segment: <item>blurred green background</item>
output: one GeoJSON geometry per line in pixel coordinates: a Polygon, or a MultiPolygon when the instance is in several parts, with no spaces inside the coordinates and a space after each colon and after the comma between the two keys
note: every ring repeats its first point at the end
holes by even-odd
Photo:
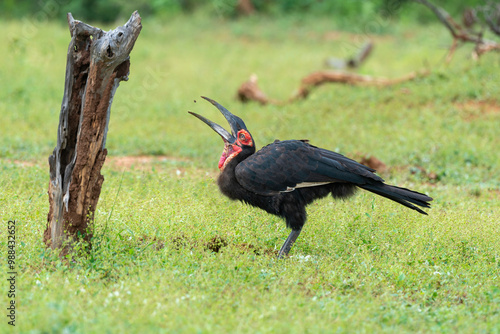
{"type": "MultiPolygon", "coordinates": [[[[133,10],[138,10],[143,17],[166,17],[179,14],[188,14],[198,11],[203,11],[212,15],[235,18],[242,14],[238,8],[239,0],[140,0],[131,2],[116,0],[49,0],[41,1],[19,0],[3,0],[0,4],[0,16],[11,19],[20,18],[31,15],[39,19],[48,19],[63,20],[66,12],[77,14],[80,19],[89,21],[110,22],[129,16],[133,10]]],[[[333,21],[346,23],[346,27],[352,26],[352,19],[361,24],[363,20],[371,20],[374,16],[379,15],[396,19],[410,19],[422,22],[427,22],[434,19],[433,14],[428,10],[408,0],[363,0],[341,1],[311,0],[283,0],[279,1],[267,0],[251,0],[254,9],[257,14],[275,17],[286,15],[302,15],[307,14],[330,17],[333,21]]],[[[472,0],[457,1],[453,0],[443,0],[435,3],[446,9],[450,14],[455,15],[461,14],[465,8],[483,3],[482,1],[472,0]]]]}

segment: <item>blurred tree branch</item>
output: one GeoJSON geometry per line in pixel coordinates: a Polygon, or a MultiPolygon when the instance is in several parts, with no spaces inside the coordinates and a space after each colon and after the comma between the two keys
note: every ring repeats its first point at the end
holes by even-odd
{"type": "Polygon", "coordinates": [[[267,104],[281,105],[292,102],[299,99],[305,99],[315,87],[328,83],[338,83],[361,86],[389,86],[416,79],[428,75],[430,71],[424,71],[419,73],[413,72],[399,78],[391,79],[357,74],[340,71],[330,70],[324,70],[311,73],[302,79],[299,87],[293,95],[287,101],[280,101],[268,98],[257,84],[257,77],[254,73],[248,81],[244,82],[239,88],[237,93],[237,97],[241,102],[256,101],[264,105],[267,104]]]}
{"type": "Polygon", "coordinates": [[[492,32],[496,34],[498,36],[500,36],[500,4],[488,3],[487,5],[483,6],[478,9],[483,15],[486,23],[492,32]]]}
{"type": "MultiPolygon", "coordinates": [[[[470,42],[475,44],[475,48],[472,54],[473,59],[477,59],[483,54],[490,51],[500,51],[500,44],[494,41],[483,39],[483,32],[473,32],[465,26],[460,25],[453,19],[449,13],[442,8],[435,5],[426,0],[413,0],[414,2],[419,3],[429,8],[450,32],[452,35],[454,40],[447,57],[447,61],[450,61],[459,42],[470,42]]],[[[498,32],[500,29],[497,24],[493,20],[494,15],[498,20],[498,13],[499,9],[497,4],[496,9],[496,15],[494,11],[490,9],[495,6],[485,6],[480,8],[485,18],[486,22],[490,28],[496,35],[500,35],[498,32]]]]}

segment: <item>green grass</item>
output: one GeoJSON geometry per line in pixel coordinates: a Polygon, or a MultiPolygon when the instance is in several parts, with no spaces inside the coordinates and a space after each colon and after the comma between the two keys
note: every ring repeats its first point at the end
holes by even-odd
{"type": "MultiPolygon", "coordinates": [[[[462,46],[448,66],[443,61],[451,38],[442,26],[398,26],[386,21],[374,38],[375,52],[359,72],[367,75],[397,77],[428,66],[433,72],[428,77],[386,88],[328,85],[318,88],[305,100],[279,107],[240,103],[235,100],[236,88],[253,73],[258,73],[261,88],[272,98],[287,99],[305,74],[321,68],[324,58],[331,56],[347,57],[366,37],[364,29],[332,39],[333,22],[312,19],[268,21],[256,18],[237,21],[212,20],[197,16],[164,22],[147,21],[131,55],[131,79],[120,86],[113,105],[107,143],[109,158],[102,171],[105,178],[97,211],[92,251],[75,256],[73,261],[62,262],[41,243],[48,210],[48,157],[55,145],[69,34],[65,26],[49,23],[34,26],[25,21],[1,22],[8,49],[0,61],[0,148],[1,216],[5,227],[9,219],[17,220],[17,330],[24,333],[243,332],[247,333],[424,332],[499,333],[500,323],[500,186],[498,74],[500,66],[497,54],[487,54],[474,64],[469,58],[471,46],[462,46]],[[382,176],[389,182],[427,193],[436,199],[428,216],[419,215],[389,201],[364,192],[346,202],[318,201],[309,207],[309,221],[287,260],[276,261],[273,254],[288,235],[282,220],[221,196],[214,181],[222,142],[214,132],[186,112],[195,111],[225,126],[225,120],[200,95],[212,97],[245,120],[259,147],[275,139],[308,138],[312,143],[347,155],[372,154],[392,168],[382,176]],[[113,162],[113,156],[168,155],[143,168],[124,168],[113,162]],[[221,237],[227,244],[217,252],[210,251],[212,241],[221,237]],[[428,172],[436,173],[438,180],[428,180],[428,172]],[[479,103],[489,104],[482,112],[479,103]]],[[[0,244],[6,265],[6,226],[0,244]]],[[[7,280],[1,279],[0,290],[8,291],[7,280]]],[[[0,333],[8,329],[5,318],[0,333]]]]}

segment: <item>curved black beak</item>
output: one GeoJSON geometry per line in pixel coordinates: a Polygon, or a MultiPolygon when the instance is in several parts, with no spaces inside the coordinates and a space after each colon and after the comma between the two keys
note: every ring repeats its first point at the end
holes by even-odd
{"type": "Polygon", "coordinates": [[[237,142],[235,137],[239,130],[246,129],[246,126],[242,119],[234,115],[230,112],[224,107],[215,101],[209,98],[202,96],[202,98],[208,101],[214,105],[224,116],[228,122],[231,128],[232,134],[219,125],[196,113],[189,111],[189,113],[196,117],[212,128],[216,132],[222,137],[224,141],[231,143],[237,142]]]}
{"type": "Polygon", "coordinates": [[[232,135],[229,132],[219,125],[215,123],[200,115],[190,111],[187,111],[191,114],[199,119],[205,123],[209,126],[222,137],[224,141],[230,143],[234,143],[237,139],[232,135]]]}

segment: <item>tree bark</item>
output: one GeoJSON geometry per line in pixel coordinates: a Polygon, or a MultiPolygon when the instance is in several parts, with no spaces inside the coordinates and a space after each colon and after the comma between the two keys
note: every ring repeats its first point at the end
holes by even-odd
{"type": "Polygon", "coordinates": [[[44,233],[44,242],[53,249],[60,248],[66,253],[73,242],[80,238],[90,243],[92,235],[91,228],[104,177],[100,174],[107,152],[105,145],[113,97],[120,82],[128,80],[130,62],[129,55],[142,28],[140,16],[136,10],[125,25],[107,32],[76,20],[68,12],[68,21],[71,38],[68,49],[64,92],[59,119],[57,145],[49,158],[50,174],[49,191],[49,210],[46,229],[44,233]]]}

